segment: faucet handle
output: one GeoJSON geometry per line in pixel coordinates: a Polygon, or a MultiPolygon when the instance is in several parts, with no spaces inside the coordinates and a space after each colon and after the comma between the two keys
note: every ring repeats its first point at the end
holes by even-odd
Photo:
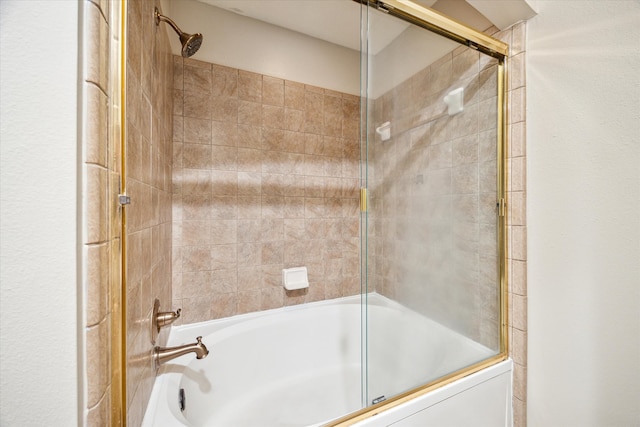
{"type": "Polygon", "coordinates": [[[157,313],[155,318],[157,325],[158,330],[162,327],[169,325],[179,318],[181,314],[181,307],[175,312],[161,312],[157,313]]]}
{"type": "Polygon", "coordinates": [[[155,298],[152,316],[151,320],[152,336],[151,344],[155,344],[156,339],[162,327],[169,325],[181,316],[181,307],[175,312],[170,311],[166,312],[160,312],[160,304],[159,299],[155,298]]]}

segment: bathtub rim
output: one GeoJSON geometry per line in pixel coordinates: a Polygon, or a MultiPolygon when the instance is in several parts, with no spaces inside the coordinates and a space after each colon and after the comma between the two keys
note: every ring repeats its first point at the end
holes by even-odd
{"type": "MultiPolygon", "coordinates": [[[[473,384],[479,383],[478,376],[488,379],[512,369],[511,362],[506,353],[499,353],[475,363],[394,396],[376,405],[371,405],[328,421],[324,421],[309,427],[343,427],[355,425],[374,416],[390,410],[402,410],[402,405],[419,398],[425,399],[430,392],[435,392],[439,395],[449,396],[451,386],[464,390],[474,386],[458,382],[470,376],[474,376],[473,384]],[[508,368],[496,366],[501,363],[508,368]],[[492,374],[497,369],[499,374],[492,374]]],[[[369,305],[378,306],[389,309],[399,309],[417,314],[415,311],[376,292],[362,294],[289,306],[268,310],[183,325],[172,325],[167,344],[177,345],[192,338],[194,330],[202,332],[202,328],[215,327],[209,334],[258,318],[266,316],[277,316],[284,313],[338,305],[360,305],[362,298],[366,298],[369,305]]],[[[147,417],[147,412],[157,410],[158,405],[166,394],[166,388],[179,380],[177,374],[163,365],[156,376],[148,406],[143,417],[143,427],[153,425],[153,419],[147,417]],[[159,375],[163,375],[162,387],[156,387],[159,375]]],[[[185,426],[192,425],[182,414],[177,414],[171,411],[173,416],[185,426]]],[[[436,403],[447,397],[432,397],[436,403]]],[[[481,347],[481,343],[473,342],[481,347]]],[[[430,320],[436,324],[440,323],[430,320]]]]}
{"type": "MultiPolygon", "coordinates": [[[[471,392],[483,384],[495,381],[504,375],[508,375],[508,386],[502,398],[506,397],[504,419],[506,427],[513,427],[513,407],[512,403],[513,395],[512,389],[513,385],[513,376],[514,362],[509,357],[502,361],[481,369],[476,372],[457,379],[447,384],[425,393],[420,396],[412,398],[393,407],[377,412],[377,417],[366,417],[351,424],[357,427],[374,427],[389,426],[425,411],[429,411],[434,407],[457,397],[471,392]]],[[[322,425],[321,427],[326,427],[341,420],[334,420],[333,422],[322,425]]]]}
{"type": "Polygon", "coordinates": [[[363,297],[369,298],[368,302],[377,305],[385,305],[388,303],[380,299],[385,297],[375,292],[371,292],[364,296],[360,294],[299,304],[259,311],[239,314],[233,316],[216,319],[212,319],[181,325],[172,325],[168,338],[168,345],[178,345],[177,338],[183,334],[187,334],[189,338],[193,338],[188,334],[193,330],[201,331],[203,327],[207,329],[212,326],[220,329],[228,327],[238,323],[249,321],[256,318],[275,315],[317,307],[330,306],[335,304],[360,305],[363,297]]]}
{"type": "Polygon", "coordinates": [[[369,406],[322,425],[322,427],[344,427],[351,426],[391,410],[397,410],[402,408],[402,405],[417,401],[417,399],[423,398],[430,393],[444,390],[453,385],[466,378],[483,374],[490,374],[492,369],[498,369],[500,374],[513,369],[512,362],[506,351],[434,380],[428,383],[400,394],[375,405],[369,406]]]}

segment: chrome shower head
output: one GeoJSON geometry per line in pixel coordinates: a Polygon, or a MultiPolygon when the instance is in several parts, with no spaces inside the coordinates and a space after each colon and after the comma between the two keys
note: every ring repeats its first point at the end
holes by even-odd
{"type": "Polygon", "coordinates": [[[202,33],[189,34],[182,31],[180,29],[170,18],[160,14],[156,6],[154,13],[156,25],[163,21],[169,24],[179,36],[182,47],[181,53],[183,57],[190,57],[196,53],[202,44],[203,38],[202,33]]]}

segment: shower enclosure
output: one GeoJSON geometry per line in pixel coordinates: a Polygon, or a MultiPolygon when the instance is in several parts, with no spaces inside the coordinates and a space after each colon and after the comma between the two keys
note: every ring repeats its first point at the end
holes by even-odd
{"type": "MultiPolygon", "coordinates": [[[[181,65],[179,78],[187,83],[187,72],[194,72],[192,95],[186,84],[161,91],[166,99],[179,91],[183,101],[173,111],[173,229],[162,227],[161,242],[173,241],[173,283],[162,290],[163,305],[180,303],[185,324],[326,299],[360,295],[360,364],[359,411],[335,420],[330,425],[352,422],[387,409],[507,358],[505,110],[506,44],[409,0],[314,0],[294,2],[272,0],[269,4],[275,15],[287,15],[275,9],[305,3],[310,10],[316,3],[355,10],[356,45],[354,74],[342,78],[360,83],[359,91],[320,85],[278,73],[267,60],[247,71],[246,62],[238,64],[202,59],[208,42],[222,50],[228,43],[220,32],[209,38],[206,28],[187,28],[202,31],[204,43],[193,59],[173,58],[181,65]],[[309,267],[309,290],[285,291],[278,286],[280,270],[305,262],[309,267]],[[230,82],[260,82],[261,90],[272,98],[282,86],[282,105],[243,95],[230,82]],[[216,71],[226,79],[219,88],[226,102],[199,109],[213,98],[202,86],[216,71]],[[286,90],[293,88],[301,97],[288,116],[286,90]],[[194,314],[213,301],[219,306],[201,317],[194,314]],[[447,331],[447,339],[424,335],[433,329],[447,331]],[[259,303],[243,305],[243,298],[255,292],[259,303]],[[241,152],[257,154],[244,164],[241,152]],[[235,135],[232,144],[214,138],[235,135]],[[216,230],[227,240],[213,242],[216,230]],[[175,266],[176,252],[180,260],[180,270],[175,266]],[[249,110],[260,103],[256,115],[249,110]]],[[[136,258],[147,246],[126,234],[127,226],[145,225],[133,204],[123,208],[130,221],[123,221],[125,255],[123,288],[146,274],[136,268],[136,258]]],[[[154,290],[145,288],[123,304],[123,335],[145,323],[149,307],[134,305],[154,290]]],[[[246,16],[251,1],[201,0],[215,9],[246,16]]],[[[137,361],[136,371],[123,385],[124,407],[147,397],[127,397],[127,382],[131,388],[148,375],[137,361]]],[[[147,345],[122,341],[124,361],[147,345]]],[[[124,136],[123,155],[134,159],[135,139],[124,136]]],[[[185,18],[173,9],[171,14],[182,27],[185,18]]],[[[162,210],[170,205],[165,193],[161,193],[162,210]]],[[[229,41],[243,39],[227,28],[229,41]]],[[[123,162],[123,190],[129,164],[123,162]]],[[[167,216],[164,209],[158,217],[169,223],[167,216]]],[[[164,248],[162,261],[172,258],[164,248]]],[[[177,2],[175,8],[196,2],[177,2]]],[[[257,47],[261,34],[253,34],[257,47]]],[[[209,346],[214,362],[216,349],[209,346]]]]}

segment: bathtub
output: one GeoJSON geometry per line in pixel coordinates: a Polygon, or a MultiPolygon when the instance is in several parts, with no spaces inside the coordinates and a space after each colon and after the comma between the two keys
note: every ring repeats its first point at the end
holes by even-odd
{"type": "MultiPolygon", "coordinates": [[[[366,314],[368,321],[368,343],[361,341],[361,317],[365,314],[357,296],[290,307],[172,328],[167,345],[172,346],[192,342],[201,335],[210,352],[207,358],[198,361],[190,354],[173,360],[162,366],[156,379],[142,427],[202,426],[223,427],[268,427],[319,426],[359,409],[373,400],[393,396],[491,356],[491,350],[377,294],[369,294],[366,314]],[[369,349],[366,372],[362,371],[361,348],[365,344],[369,349]],[[179,394],[184,394],[184,409],[180,409],[179,394]]],[[[507,426],[511,423],[510,399],[511,361],[505,361],[358,423],[362,427],[387,426],[399,422],[410,422],[404,425],[424,425],[422,417],[428,416],[438,407],[460,400],[467,408],[450,409],[452,418],[465,413],[473,414],[472,425],[507,426]],[[489,409],[485,423],[479,424],[478,414],[489,409]],[[468,407],[475,401],[479,402],[478,408],[468,407]]]]}

